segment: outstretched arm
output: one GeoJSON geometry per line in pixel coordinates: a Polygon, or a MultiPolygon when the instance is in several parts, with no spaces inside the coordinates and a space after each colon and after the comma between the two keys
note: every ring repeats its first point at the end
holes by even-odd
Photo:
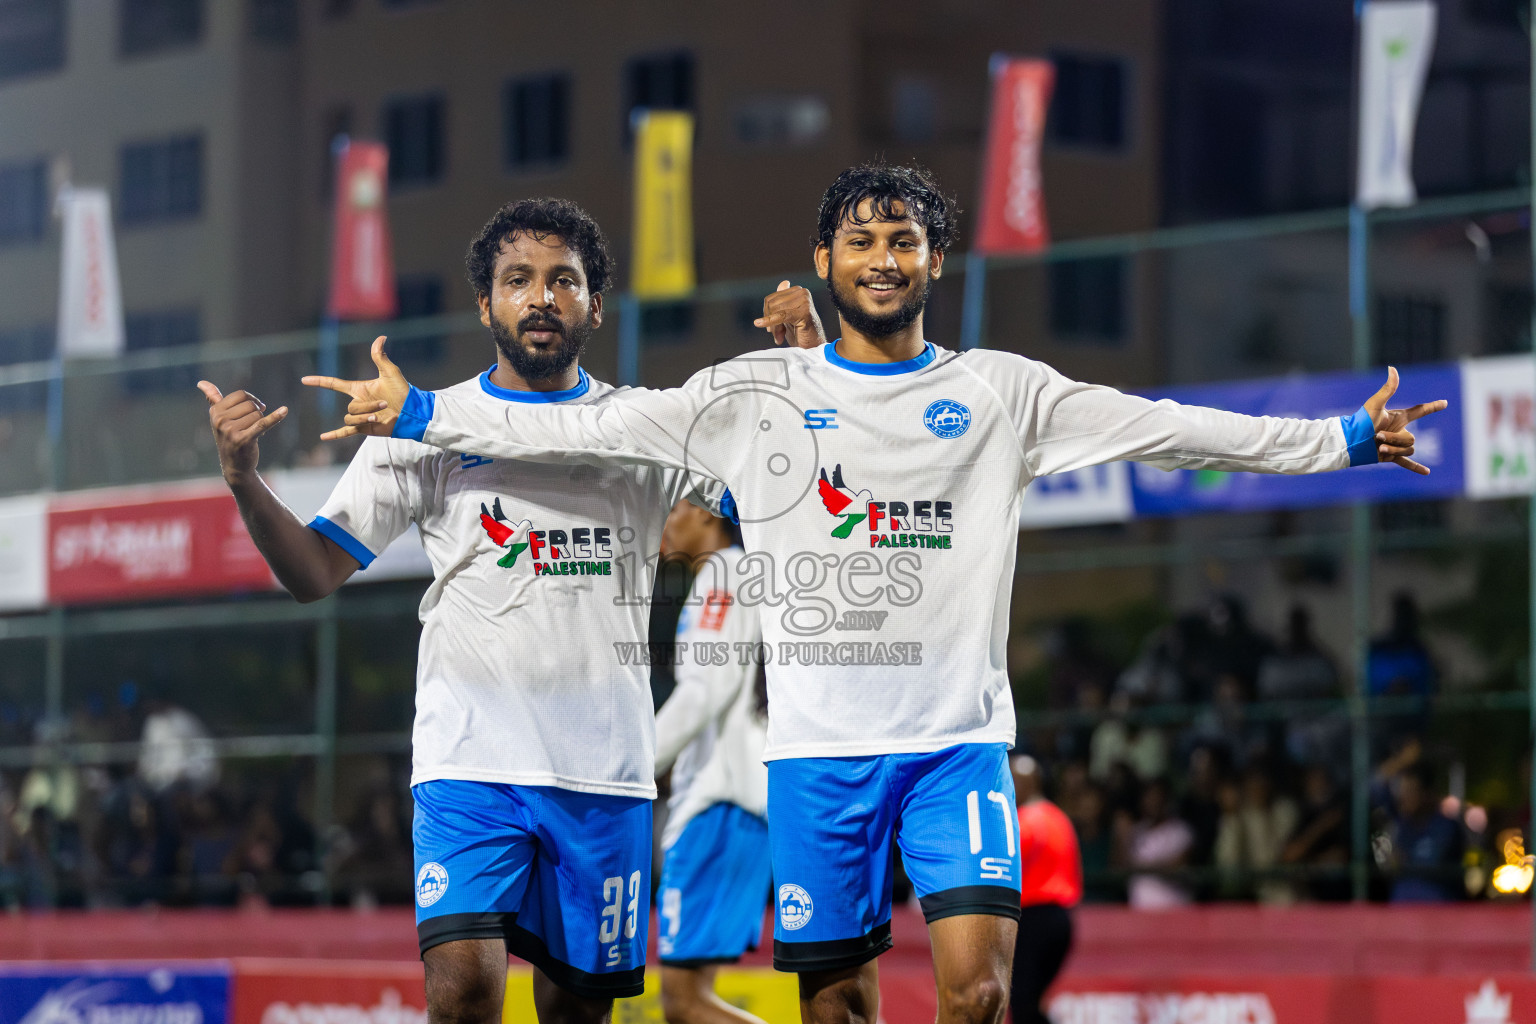
{"type": "Polygon", "coordinates": [[[1383,461],[1427,476],[1429,469],[1413,460],[1415,438],[1408,427],[1411,422],[1448,407],[1444,400],[1396,410],[1385,408],[1398,385],[1398,373],[1389,367],[1387,382],[1353,416],[1324,419],[1256,417],[1163,400],[1155,402],[1100,386],[1071,381],[1047,367],[1035,363],[1036,368],[1013,398],[1025,460],[1031,476],[1047,475],[1116,460],[1142,461],[1166,469],[1204,469],[1295,474],[1320,472],[1383,461]]]}
{"type": "Polygon", "coordinates": [[[462,453],[554,463],[573,458],[595,462],[614,460],[678,470],[722,480],[728,431],[746,407],[746,402],[718,401],[720,394],[710,395],[712,374],[705,370],[681,388],[664,390],[630,389],[592,404],[511,405],[486,403],[475,398],[421,391],[412,386],[385,353],[383,336],[374,341],[371,352],[380,376],[371,381],[348,381],[329,377],[305,376],[302,383],[333,390],[351,397],[344,426],[321,435],[326,441],[361,434],[406,438],[462,453]]]}

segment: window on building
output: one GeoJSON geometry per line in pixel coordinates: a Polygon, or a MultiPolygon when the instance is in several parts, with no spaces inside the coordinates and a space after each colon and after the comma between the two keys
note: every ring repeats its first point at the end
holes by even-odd
{"type": "Polygon", "coordinates": [[[551,74],[508,81],[504,93],[504,159],[508,167],[518,169],[555,165],[565,161],[569,154],[569,105],[571,88],[570,77],[564,74],[551,74]]]}
{"type": "Polygon", "coordinates": [[[195,218],[200,214],[203,185],[203,143],[200,135],[185,135],[161,140],[125,144],[120,151],[120,220],[126,225],[173,221],[195,218]]]}
{"type": "Polygon", "coordinates": [[[141,55],[176,47],[194,45],[200,40],[203,28],[203,0],[121,0],[119,5],[120,51],[124,56],[141,55]]]}
{"type": "Polygon", "coordinates": [[[250,29],[252,37],[261,42],[280,44],[291,43],[297,39],[299,22],[298,0],[249,0],[250,29]]]}
{"type": "Polygon", "coordinates": [[[386,104],[384,112],[384,132],[389,151],[389,177],[391,186],[419,186],[437,183],[443,175],[445,166],[445,103],[442,96],[433,94],[395,99],[386,104]]]}
{"type": "Polygon", "coordinates": [[[48,180],[46,163],[41,160],[0,166],[0,245],[34,242],[43,238],[48,222],[48,180]]]}
{"type": "Polygon", "coordinates": [[[695,98],[695,61],[692,52],[680,51],[670,53],[644,56],[631,59],[625,67],[625,103],[623,109],[626,144],[632,136],[631,121],[632,112],[637,109],[672,110],[693,110],[695,98]]]}
{"type": "MultiPolygon", "coordinates": [[[[397,316],[401,319],[434,316],[442,313],[444,308],[444,288],[442,278],[435,274],[402,274],[397,277],[397,316]]],[[[445,338],[439,334],[398,339],[391,347],[394,360],[408,367],[435,364],[442,359],[445,338]]]]}
{"type": "MultiPolygon", "coordinates": [[[[16,328],[0,328],[0,365],[46,361],[52,358],[55,346],[55,327],[50,324],[37,324],[16,328]]],[[[0,414],[9,414],[38,411],[45,407],[49,385],[45,382],[0,387],[0,414]]]]}
{"type": "Polygon", "coordinates": [[[1500,284],[1489,287],[1486,303],[1487,318],[1485,354],[1496,354],[1532,351],[1531,326],[1533,295],[1531,287],[1525,284],[1517,285],[1500,284]]]}
{"type": "Polygon", "coordinates": [[[737,141],[748,146],[761,147],[808,146],[824,138],[830,126],[830,110],[826,99],[816,95],[794,96],[759,96],[741,102],[734,110],[732,120],[733,133],[737,141]]]}
{"type": "Polygon", "coordinates": [[[931,142],[936,138],[938,127],[938,94],[934,82],[928,78],[909,76],[898,76],[891,81],[890,99],[891,103],[890,120],[892,134],[899,142],[919,144],[931,142]]]}
{"type": "MultiPolygon", "coordinates": [[[[124,317],[125,350],[130,353],[156,349],[195,345],[201,341],[200,311],[194,307],[130,313],[124,317]]],[[[194,364],[173,367],[130,371],[124,374],[124,388],[131,394],[181,392],[194,387],[199,376],[199,368],[194,364]]]]}
{"type": "Polygon", "coordinates": [[[0,80],[62,69],[65,54],[66,10],[65,0],[0,0],[0,80]]]}
{"type": "Polygon", "coordinates": [[[328,202],[332,199],[335,184],[336,158],[336,146],[338,137],[351,135],[353,128],[353,110],[348,104],[329,108],[322,116],[321,141],[322,157],[321,190],[322,199],[328,202]]]}
{"type": "Polygon", "coordinates": [[[1054,55],[1055,81],[1048,121],[1049,139],[1056,144],[1107,150],[1121,150],[1126,146],[1127,76],[1125,61],[1118,58],[1059,53],[1054,55]]]}
{"type": "Polygon", "coordinates": [[[1127,260],[1123,257],[1114,256],[1056,262],[1049,265],[1050,324],[1053,334],[1061,340],[1106,345],[1122,344],[1127,334],[1127,260]]]}
{"type": "Polygon", "coordinates": [[[669,343],[686,341],[692,334],[695,326],[695,306],[689,302],[645,304],[641,309],[641,330],[646,342],[669,343]]]}
{"type": "Polygon", "coordinates": [[[1374,330],[1377,351],[1376,362],[1398,365],[1444,359],[1444,340],[1446,309],[1445,302],[1436,296],[1417,294],[1392,295],[1383,294],[1376,297],[1374,330]]]}

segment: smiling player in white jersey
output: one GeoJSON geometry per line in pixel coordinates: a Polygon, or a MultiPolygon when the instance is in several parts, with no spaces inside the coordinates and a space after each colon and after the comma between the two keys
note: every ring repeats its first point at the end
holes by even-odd
{"type": "MultiPolygon", "coordinates": [[[[318,515],[307,525],[278,501],[256,473],[258,436],[284,418],[243,391],[224,397],[212,383],[202,381],[224,473],[256,543],[283,584],[302,601],[328,595],[415,522],[435,574],[422,602],[412,779],[417,917],[431,1021],[500,1021],[508,951],[535,965],[535,1006],[543,1023],[606,1021],[614,997],[639,994],[646,954],[654,784],[652,702],[644,659],[619,657],[615,644],[639,647],[647,638],[651,567],[667,512],[679,498],[715,502],[719,483],[660,467],[541,465],[444,451],[408,440],[369,438],[318,515]]],[[[605,240],[590,216],[569,201],[545,199],[509,203],[485,225],[466,257],[482,320],[496,342],[497,362],[482,374],[442,392],[488,407],[599,405],[617,393],[577,365],[584,342],[602,321],[602,294],[612,275],[605,240]]],[[[785,287],[765,301],[765,325],[798,344],[818,343],[820,330],[807,291],[785,287]]]]}
{"type": "Polygon", "coordinates": [[[671,770],[671,791],[663,834],[664,863],[658,897],[663,1009],[669,1024],[763,1024],[759,1019],[717,997],[713,979],[719,965],[737,961],[745,950],[757,948],[770,886],[766,770],[762,761],[767,708],[759,654],[758,610],[740,601],[732,579],[743,553],[736,525],[688,502],[679,502],[668,517],[663,536],[663,552],[690,559],[697,573],[678,622],[676,687],[656,715],[657,775],[671,770]]]}
{"type": "Polygon", "coordinates": [[[1407,424],[1446,403],[1387,411],[1397,374],[1351,417],[1313,420],[1254,417],[1145,399],[1068,379],[1040,362],[1000,351],[944,351],[923,338],[923,302],[956,238],[952,204],[923,171],[873,165],[844,171],[822,199],[813,256],[841,317],[843,337],[820,350],[739,357],[700,373],[676,390],[631,392],[601,409],[496,409],[412,389],[376,344],[376,381],[305,380],[352,396],[345,427],[322,436],[391,434],[494,457],[601,464],[609,460],[664,466],[724,481],[737,499],[748,562],[738,594],[764,608],[761,625],[774,659],[769,666],[769,811],[777,905],[775,964],[800,973],[802,1017],[809,1022],[875,1021],[878,997],[874,959],[890,945],[891,843],[897,843],[930,925],[941,1022],[997,1022],[1005,1008],[1019,897],[1012,786],[1005,753],[1016,731],[1005,661],[1020,492],[1034,478],[1124,458],[1163,467],[1307,474],[1387,460],[1419,473],[1407,424]]]}

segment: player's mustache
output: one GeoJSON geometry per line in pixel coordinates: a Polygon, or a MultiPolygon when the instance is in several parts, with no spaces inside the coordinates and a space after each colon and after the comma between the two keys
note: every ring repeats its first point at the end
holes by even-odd
{"type": "Polygon", "coordinates": [[[555,332],[563,336],[566,332],[564,323],[557,318],[535,314],[531,314],[520,320],[517,325],[519,335],[536,330],[545,330],[555,332]]]}

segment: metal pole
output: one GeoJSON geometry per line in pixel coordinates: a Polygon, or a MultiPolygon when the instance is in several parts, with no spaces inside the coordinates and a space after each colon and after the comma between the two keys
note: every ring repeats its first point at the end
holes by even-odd
{"type": "MultiPolygon", "coordinates": [[[[1370,848],[1369,836],[1370,744],[1367,691],[1371,620],[1371,590],[1372,532],[1371,505],[1362,502],[1352,507],[1350,540],[1353,687],[1350,699],[1351,733],[1351,853],[1352,898],[1362,902],[1368,895],[1370,848]]],[[[1372,362],[1372,335],[1369,298],[1370,284],[1370,229],[1367,211],[1353,204],[1349,224],[1349,287],[1354,369],[1366,371],[1372,362]]]]}
{"type": "MultiPolygon", "coordinates": [[[[1530,781],[1531,817],[1527,832],[1536,833],[1536,493],[1533,493],[1528,503],[1529,524],[1527,534],[1530,568],[1528,605],[1530,618],[1527,667],[1528,685],[1531,696],[1530,713],[1530,727],[1532,742],[1530,781]]],[[[1532,201],[1528,217],[1532,262],[1533,285],[1536,285],[1536,8],[1527,6],[1527,27],[1530,40],[1530,162],[1528,175],[1532,201]]],[[[1533,906],[1531,968],[1536,973],[1536,906],[1533,906]]],[[[1531,342],[1534,358],[1536,358],[1536,303],[1532,303],[1531,342]]],[[[1536,845],[1536,840],[1529,833],[1525,838],[1525,848],[1529,854],[1536,845]]]]}
{"type": "MultiPolygon", "coordinates": [[[[319,334],[319,341],[317,353],[317,374],[334,377],[339,375],[339,358],[340,324],[338,318],[328,315],[322,321],[319,334]]],[[[325,429],[332,429],[335,425],[330,422],[336,407],[336,393],[325,389],[319,389],[317,397],[317,409],[325,429]]]]}
{"type": "Polygon", "coordinates": [[[52,361],[52,372],[48,381],[46,415],[46,426],[49,445],[49,457],[48,476],[50,489],[56,492],[64,490],[66,486],[66,473],[64,430],[64,365],[62,356],[56,352],[52,361]]]}
{"type": "Polygon", "coordinates": [[[960,347],[964,350],[981,347],[984,334],[986,269],[986,260],[982,255],[973,252],[966,257],[960,347]]]}
{"type": "Polygon", "coordinates": [[[641,316],[641,304],[632,293],[624,293],[619,300],[619,330],[617,348],[617,377],[619,386],[638,386],[640,382],[641,316]]]}
{"type": "Polygon", "coordinates": [[[338,635],[337,599],[334,594],[323,600],[322,615],[317,624],[316,637],[316,686],[315,729],[320,741],[320,752],[316,762],[315,795],[316,857],[321,879],[317,900],[323,906],[331,903],[330,865],[328,861],[329,843],[335,812],[337,671],[338,635]]]}

